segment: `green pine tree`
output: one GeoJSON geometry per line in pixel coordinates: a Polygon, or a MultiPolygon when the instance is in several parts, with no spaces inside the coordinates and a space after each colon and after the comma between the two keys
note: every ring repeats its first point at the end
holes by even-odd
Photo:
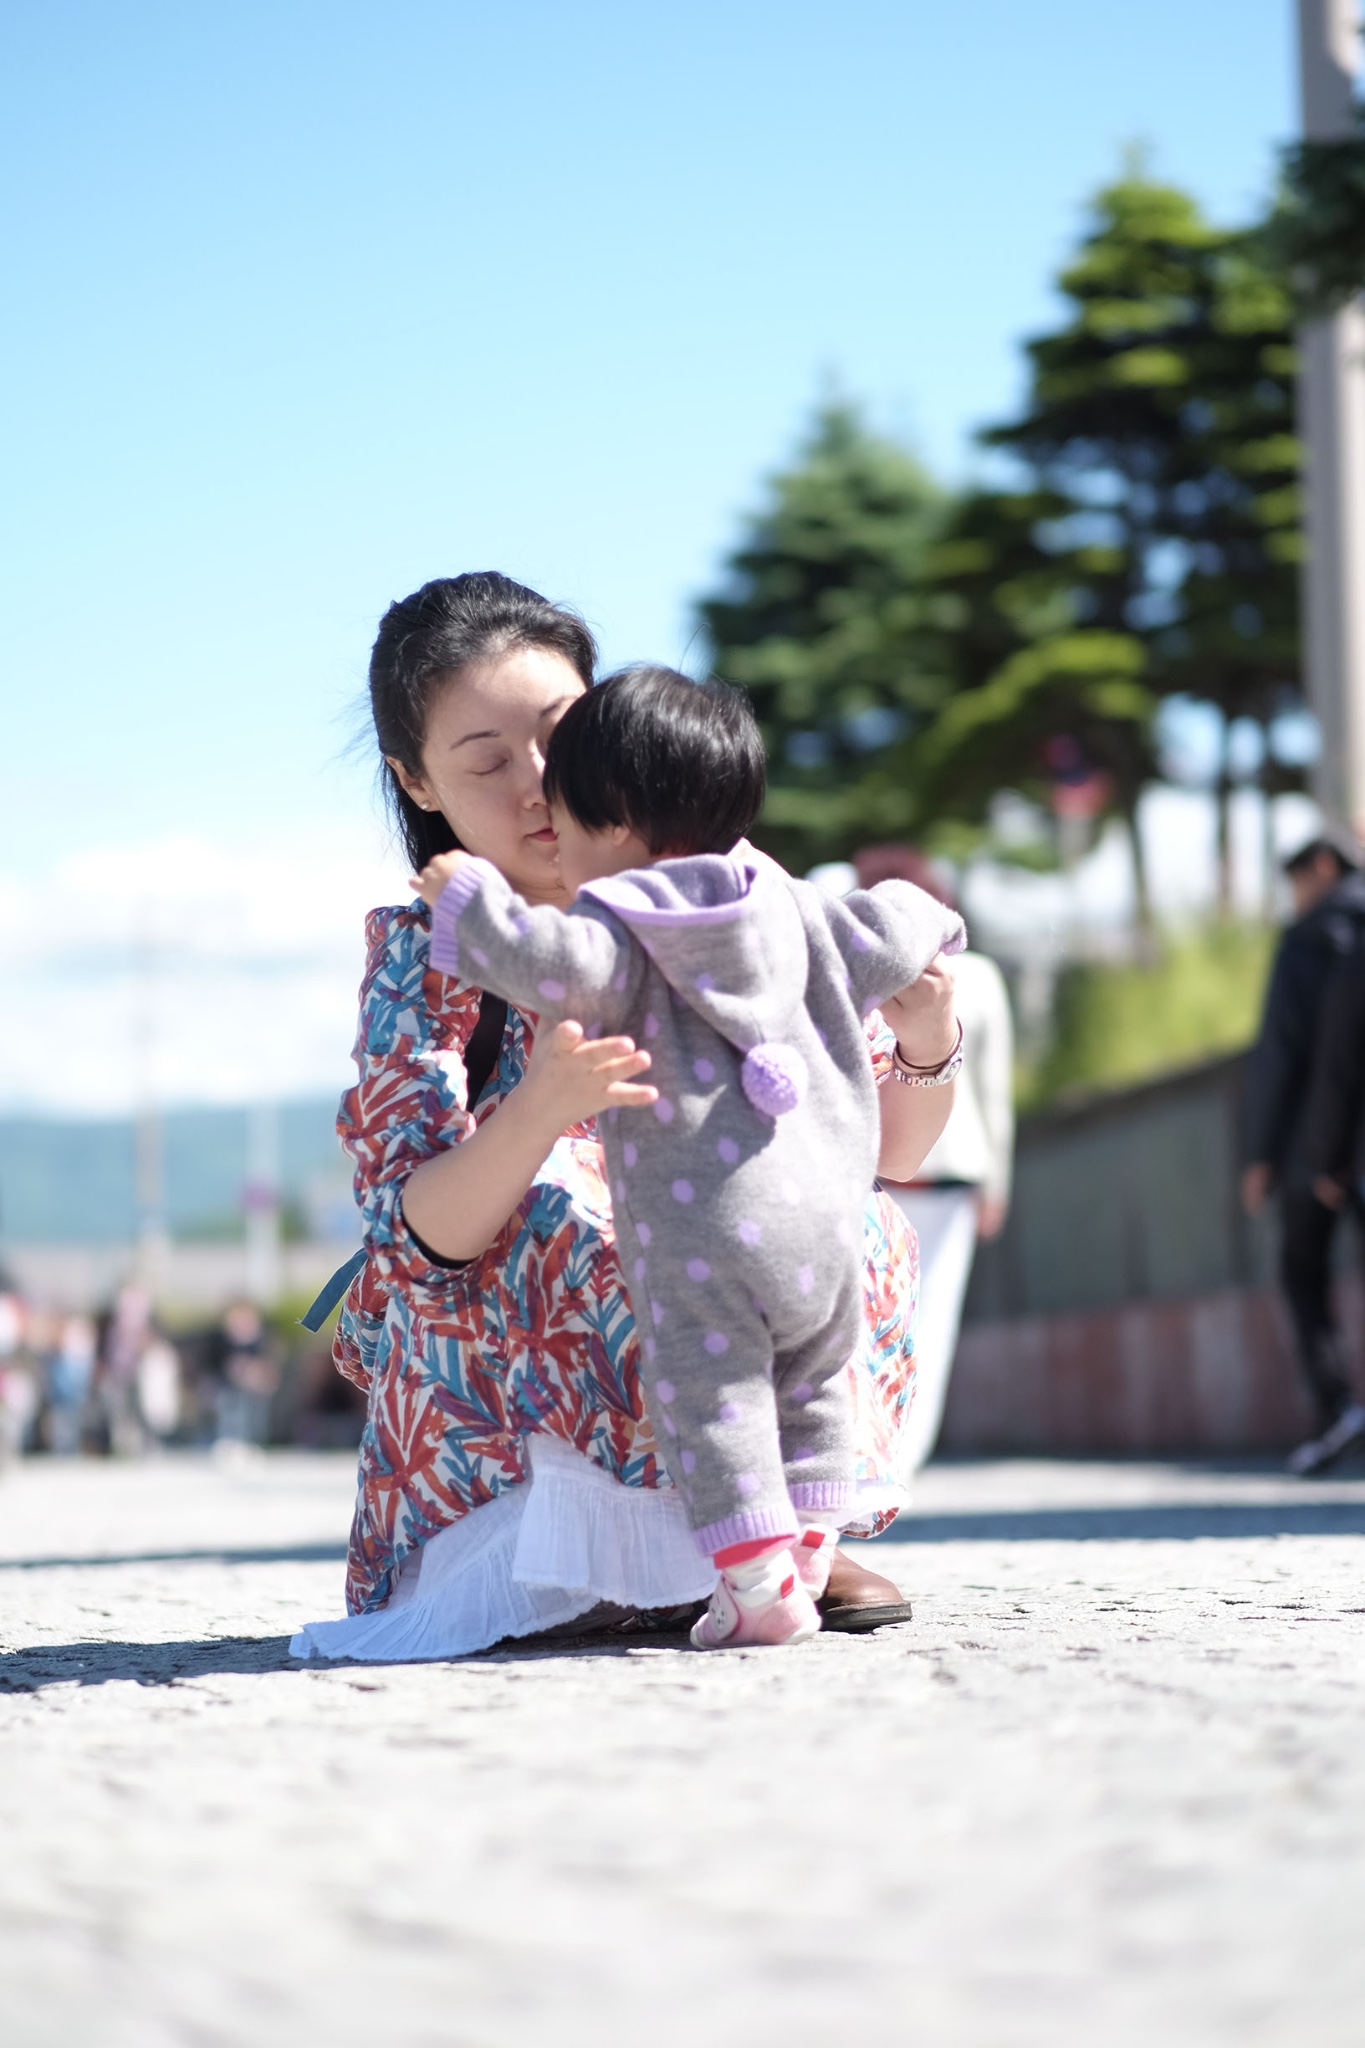
{"type": "Polygon", "coordinates": [[[728,562],[724,588],[700,604],[715,672],[750,692],[762,727],[770,763],[770,796],[757,835],[761,844],[797,869],[846,853],[862,841],[903,831],[910,822],[905,790],[883,771],[889,747],[923,724],[942,696],[942,682],[924,669],[922,565],[944,515],[945,496],[907,452],[869,430],[852,407],[840,404],[824,407],[794,465],[771,480],[768,500],[728,562]]]}

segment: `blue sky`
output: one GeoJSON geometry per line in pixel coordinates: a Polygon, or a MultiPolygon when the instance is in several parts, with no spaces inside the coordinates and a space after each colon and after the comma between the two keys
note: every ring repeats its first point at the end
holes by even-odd
{"type": "Polygon", "coordinates": [[[0,338],[6,418],[0,621],[7,743],[0,758],[0,896],[41,886],[57,853],[97,862],[190,834],[228,860],[301,835],[376,840],[367,767],[344,756],[374,625],[386,602],[434,574],[497,565],[584,609],[611,659],[687,657],[694,599],[832,379],[949,479],[970,470],[972,428],[1007,413],[1020,391],[1019,341],[1050,319],[1048,280],[1082,226],[1084,200],[1136,139],[1220,219],[1246,218],[1265,191],[1295,108],[1291,0],[1145,0],[1142,6],[906,0],[695,0],[687,7],[353,0],[49,0],[0,11],[0,123],[9,311],[0,338]]]}

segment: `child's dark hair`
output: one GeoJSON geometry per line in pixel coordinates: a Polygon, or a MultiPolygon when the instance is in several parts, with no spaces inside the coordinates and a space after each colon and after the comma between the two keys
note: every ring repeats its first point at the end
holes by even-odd
{"type": "MultiPolygon", "coordinates": [[[[370,660],[369,685],[373,720],[381,755],[397,759],[410,774],[420,773],[431,698],[439,685],[470,664],[519,648],[541,648],[561,654],[590,687],[596,662],[596,646],[589,628],[576,614],[497,572],[473,572],[429,582],[412,595],[391,605],[381,621],[370,660]]],[[[440,812],[426,812],[405,793],[386,757],[382,771],[386,800],[414,870],[423,867],[434,855],[459,846],[454,832],[440,812]]]]}
{"type": "Polygon", "coordinates": [[[747,833],[763,806],[766,771],[763,743],[748,697],[719,681],[697,682],[668,667],[638,666],[618,672],[572,703],[555,728],[547,749],[544,780],[546,799],[560,804],[588,831],[626,824],[643,839],[654,856],[728,851],[747,833]]]}

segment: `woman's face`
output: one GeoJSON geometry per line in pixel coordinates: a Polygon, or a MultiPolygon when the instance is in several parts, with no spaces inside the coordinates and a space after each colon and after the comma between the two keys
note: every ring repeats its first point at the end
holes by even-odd
{"type": "Polygon", "coordinates": [[[412,774],[390,761],[408,795],[425,808],[441,811],[463,847],[493,863],[515,889],[532,901],[562,901],[566,893],[558,870],[557,845],[542,790],[545,748],[556,721],[586,686],[565,657],[542,648],[519,648],[464,669],[437,688],[430,703],[420,774],[412,774]]]}

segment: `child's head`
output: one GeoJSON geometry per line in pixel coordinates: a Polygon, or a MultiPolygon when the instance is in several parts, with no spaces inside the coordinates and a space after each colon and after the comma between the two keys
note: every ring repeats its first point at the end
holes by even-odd
{"type": "Polygon", "coordinates": [[[716,681],[700,683],[666,667],[641,666],[618,672],[574,701],[555,727],[547,749],[544,788],[559,841],[560,872],[571,895],[588,880],[668,856],[730,851],[751,827],[763,804],[766,771],[763,744],[749,700],[742,692],[716,681]]]}

